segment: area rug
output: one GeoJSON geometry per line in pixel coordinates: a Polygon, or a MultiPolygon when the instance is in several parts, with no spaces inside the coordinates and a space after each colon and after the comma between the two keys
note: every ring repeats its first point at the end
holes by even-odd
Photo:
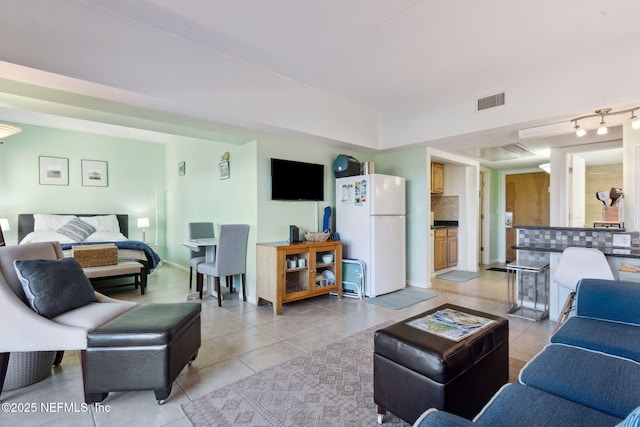
{"type": "Polygon", "coordinates": [[[507,272],[507,270],[506,268],[496,267],[490,267],[492,268],[488,268],[485,270],[492,271],[507,272]]]}
{"type": "MultiPolygon", "coordinates": [[[[387,322],[335,342],[305,355],[295,358],[226,386],[182,406],[183,411],[194,426],[243,426],[250,427],[265,426],[377,426],[377,412],[373,397],[373,334],[377,330],[394,322],[387,322]]],[[[402,420],[388,413],[385,419],[385,425],[403,426],[402,420]]]]}
{"type": "Polygon", "coordinates": [[[483,275],[483,273],[471,272],[454,270],[449,272],[438,275],[436,278],[439,279],[457,282],[465,282],[483,275]]]}
{"type": "Polygon", "coordinates": [[[437,296],[437,293],[409,288],[405,288],[400,290],[373,298],[366,298],[367,303],[395,310],[398,310],[426,300],[431,299],[437,296]]]}

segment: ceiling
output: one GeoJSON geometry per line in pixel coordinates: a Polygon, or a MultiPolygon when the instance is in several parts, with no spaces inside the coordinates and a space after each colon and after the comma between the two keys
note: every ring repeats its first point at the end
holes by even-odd
{"type": "Polygon", "coordinates": [[[537,164],[548,158],[549,148],[588,144],[620,138],[619,126],[606,137],[577,139],[568,120],[605,106],[618,109],[634,107],[640,102],[640,90],[628,71],[640,68],[640,61],[627,49],[640,39],[640,3],[636,1],[551,0],[529,1],[483,0],[333,0],[311,1],[289,0],[137,0],[31,0],[6,0],[0,18],[0,37],[11,42],[0,44],[0,119],[18,122],[94,129],[164,142],[167,134],[241,142],[251,138],[236,129],[254,129],[297,136],[357,149],[388,150],[424,144],[479,159],[489,167],[504,168],[537,164]],[[564,122],[567,127],[551,136],[522,139],[517,131],[564,122]],[[477,98],[505,92],[506,104],[483,112],[476,111],[477,98]],[[518,144],[535,154],[515,158],[500,147],[518,144]]]}

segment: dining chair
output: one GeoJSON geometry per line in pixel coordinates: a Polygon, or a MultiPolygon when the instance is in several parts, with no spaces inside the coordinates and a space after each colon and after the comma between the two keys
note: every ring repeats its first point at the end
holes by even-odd
{"type": "Polygon", "coordinates": [[[571,311],[576,293],[576,289],[578,282],[582,279],[586,278],[614,280],[613,274],[605,256],[602,252],[594,248],[576,247],[568,247],[564,249],[557,266],[554,271],[554,281],[561,287],[570,291],[566,301],[560,313],[553,332],[557,331],[564,321],[568,319],[571,311]]]}
{"type": "MultiPolygon", "coordinates": [[[[208,238],[215,238],[214,224],[211,222],[192,222],[188,224],[189,240],[193,239],[208,238]]],[[[197,250],[190,250],[190,266],[189,285],[189,289],[192,289],[193,274],[193,270],[197,269],[198,265],[206,261],[205,254],[205,247],[201,247],[197,250]]]]}
{"type": "MultiPolygon", "coordinates": [[[[202,263],[197,266],[197,290],[200,294],[201,299],[203,295],[203,283],[204,275],[213,276],[215,279],[215,289],[217,293],[218,301],[218,306],[221,306],[222,300],[220,286],[220,277],[224,276],[228,278],[232,278],[237,275],[241,275],[243,301],[246,301],[246,258],[249,229],[249,225],[243,224],[225,224],[220,226],[218,241],[216,251],[216,256],[214,262],[206,262],[202,263]]],[[[233,285],[231,282],[230,288],[232,292],[233,285]]]]}

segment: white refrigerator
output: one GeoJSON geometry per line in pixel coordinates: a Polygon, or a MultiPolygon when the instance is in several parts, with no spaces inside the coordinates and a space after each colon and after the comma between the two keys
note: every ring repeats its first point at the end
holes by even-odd
{"type": "Polygon", "coordinates": [[[365,264],[365,296],[374,297],[404,288],[406,284],[406,250],[405,245],[406,237],[405,204],[405,178],[379,174],[369,174],[336,179],[336,229],[343,244],[343,257],[362,260],[365,264]]]}

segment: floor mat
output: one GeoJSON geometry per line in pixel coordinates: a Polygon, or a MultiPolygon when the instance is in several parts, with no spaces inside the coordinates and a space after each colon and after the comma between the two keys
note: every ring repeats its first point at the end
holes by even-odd
{"type": "Polygon", "coordinates": [[[506,268],[498,267],[493,267],[489,268],[486,268],[487,271],[492,271],[507,272],[507,270],[506,268]]]}
{"type": "Polygon", "coordinates": [[[391,293],[375,297],[376,298],[367,298],[366,302],[371,304],[395,310],[401,309],[426,300],[436,297],[438,294],[428,291],[406,288],[391,293]]]}
{"type": "Polygon", "coordinates": [[[471,272],[454,270],[437,276],[435,277],[439,279],[452,281],[459,282],[465,282],[483,275],[483,273],[471,272]]]}

